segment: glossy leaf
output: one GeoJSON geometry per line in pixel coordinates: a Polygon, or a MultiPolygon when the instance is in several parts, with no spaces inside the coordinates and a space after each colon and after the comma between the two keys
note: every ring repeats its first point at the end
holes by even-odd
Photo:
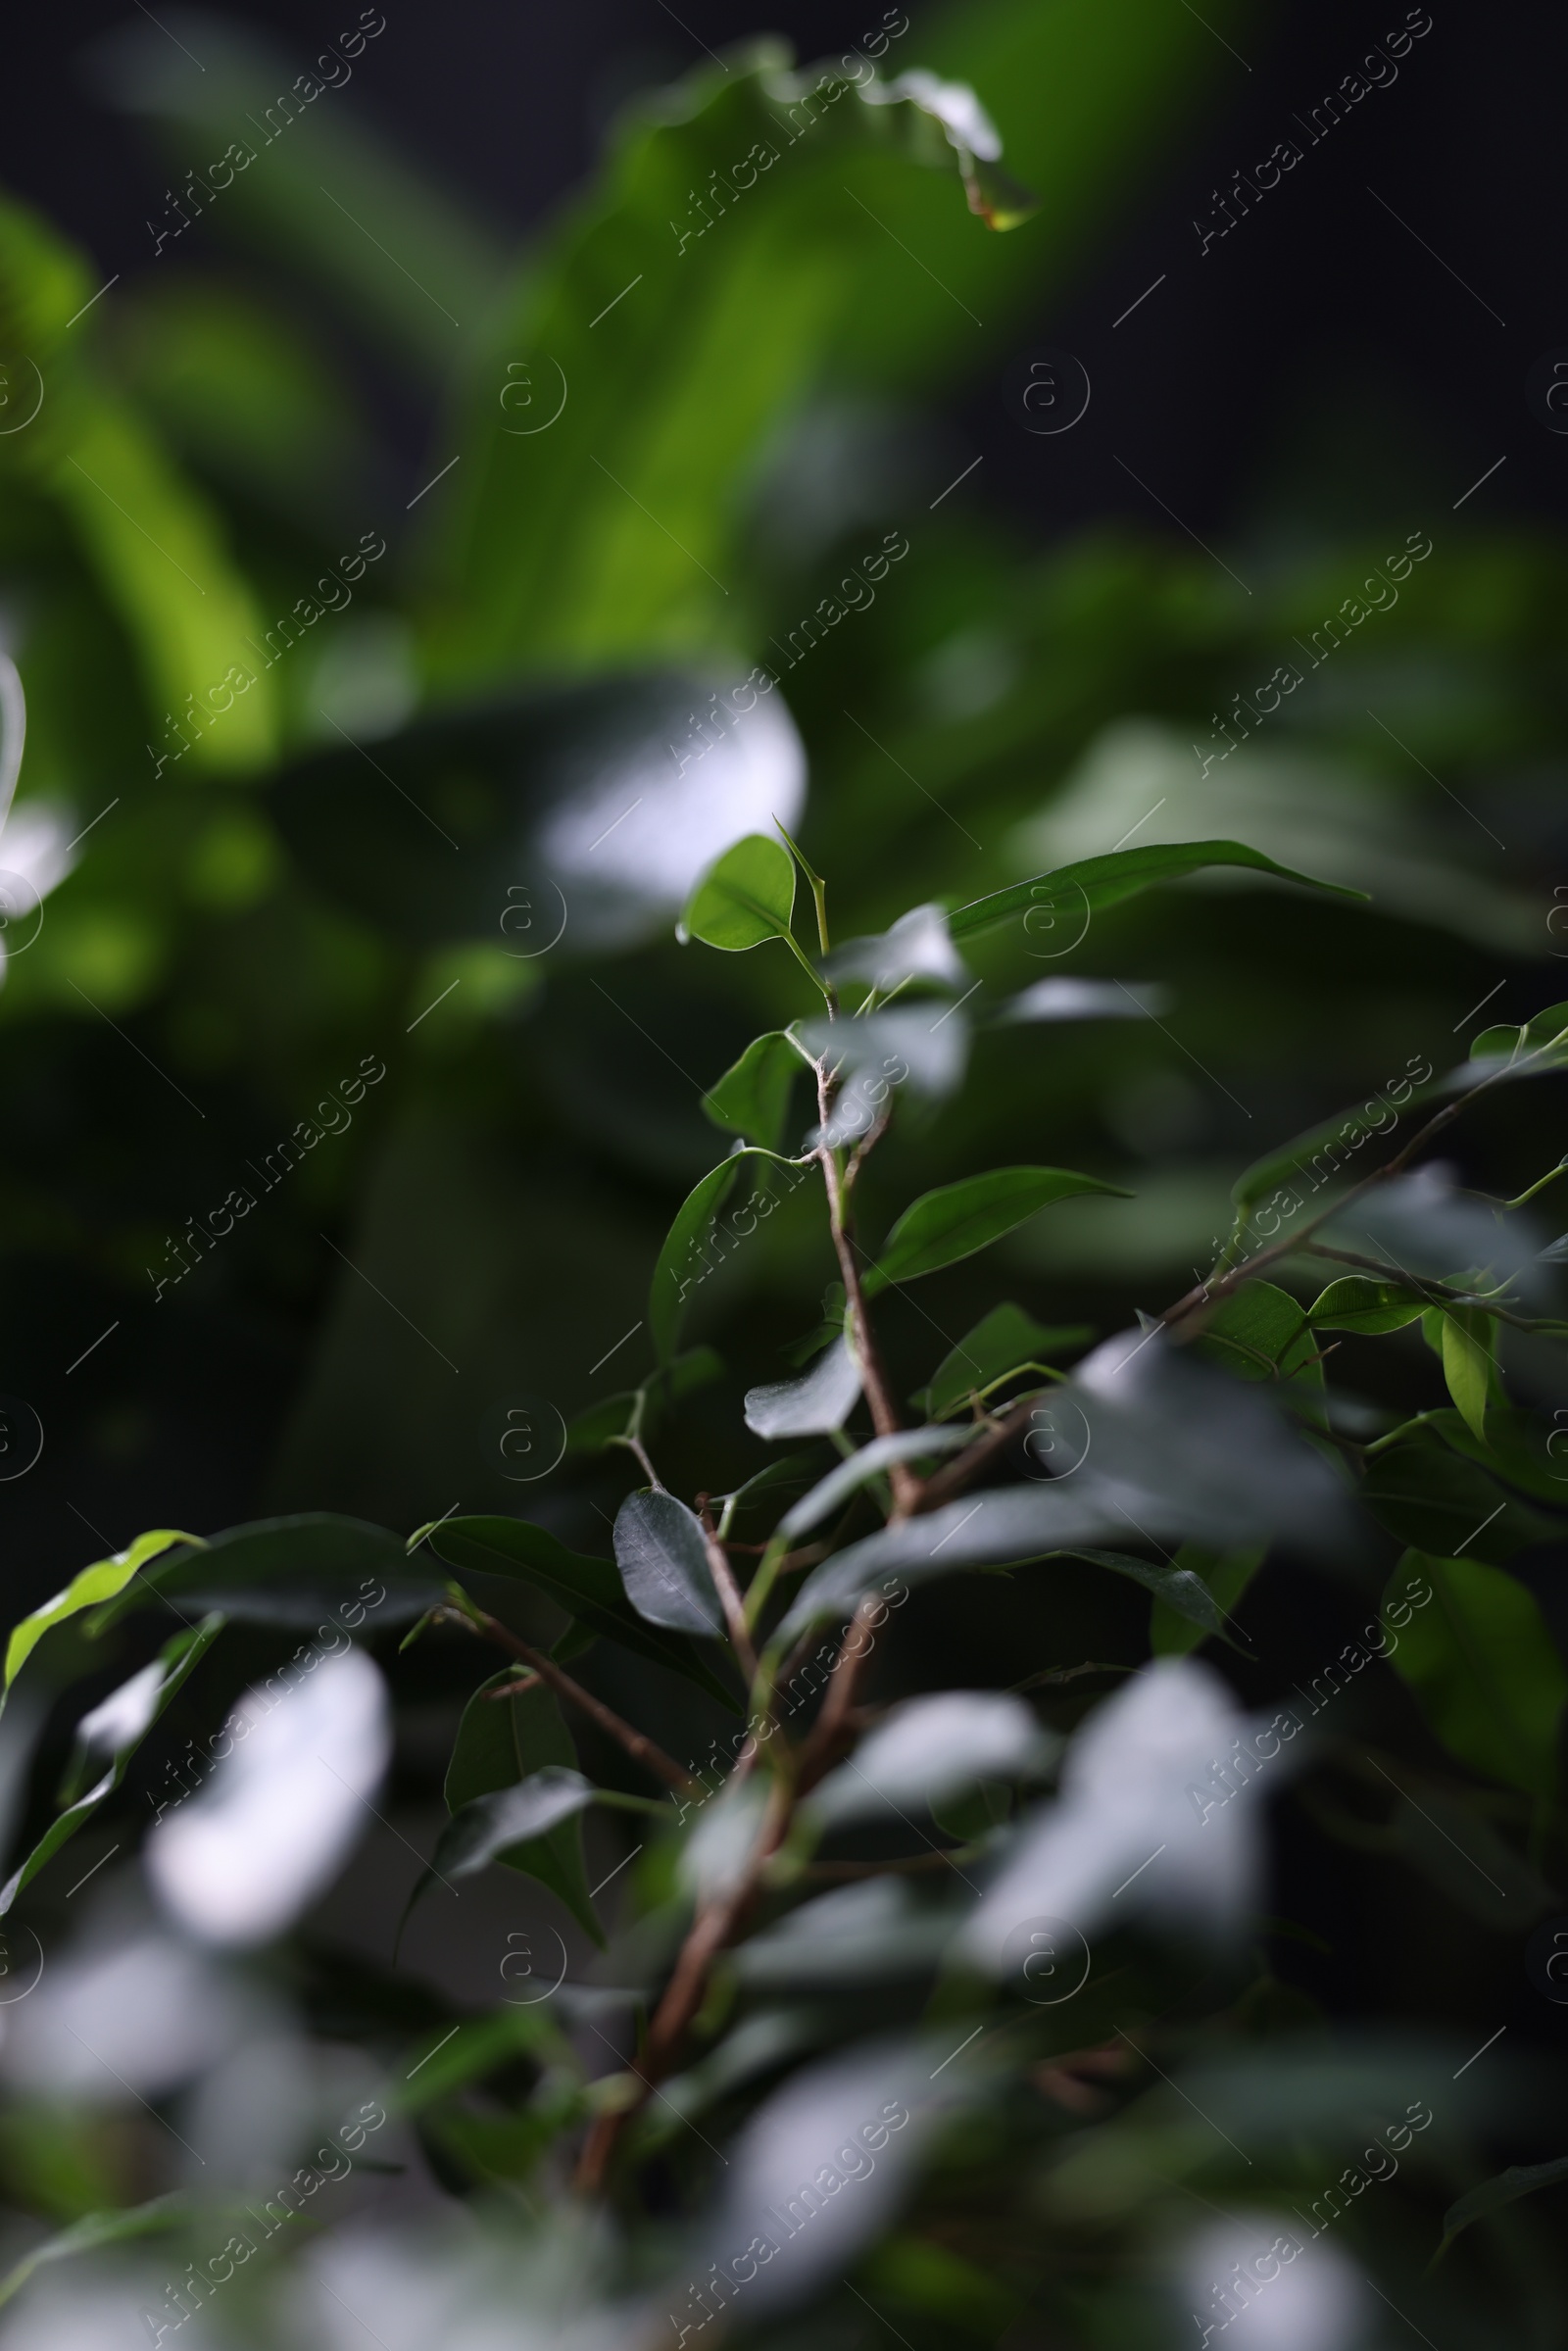
{"type": "Polygon", "coordinates": [[[677,1632],[723,1639],[723,1616],[708,1560],[703,1529],[694,1513],[670,1494],[647,1490],[627,1496],[617,1514],[612,1533],[616,1562],[628,1599],[646,1621],[677,1632]]]}
{"type": "MultiPolygon", "coordinates": [[[[466,1706],[446,1774],[444,1793],[449,1813],[457,1816],[477,1799],[510,1788],[547,1768],[576,1770],[576,1752],[554,1693],[542,1681],[518,1690],[516,1668],[505,1668],[477,1690],[466,1706]],[[504,1699],[495,1694],[510,1684],[515,1693],[504,1699]]],[[[496,1856],[508,1865],[537,1879],[557,1894],[597,1943],[604,1939],[587,1887],[580,1820],[564,1815],[558,1824],[496,1856]]]]}
{"type": "Polygon", "coordinates": [[[506,1859],[522,1868],[515,1851],[541,1840],[592,1804],[596,1791],[577,1770],[562,1765],[548,1765],[532,1773],[525,1781],[482,1795],[462,1806],[442,1831],[430,1866],[437,1876],[460,1878],[474,1875],[494,1860],[506,1859]]]}
{"type": "Polygon", "coordinates": [[[55,1855],[118,1789],[141,1741],[223,1629],[224,1618],[213,1614],[196,1627],[173,1637],[152,1663],[89,1714],[78,1727],[78,1751],[67,1788],[80,1784],[82,1766],[108,1752],[110,1766],[97,1782],[56,1818],[0,1889],[0,1916],[9,1911],[18,1896],[55,1855]]]}
{"type": "Polygon", "coordinates": [[[802,1055],[783,1031],[771,1031],[752,1041],[742,1055],[702,1098],[703,1112],[716,1125],[775,1151],[783,1142],[794,1082],[807,1068],[802,1055]]]}
{"type": "Polygon", "coordinates": [[[686,907],[682,927],[692,938],[727,952],[743,952],[776,937],[789,937],[797,872],[790,854],[779,841],[756,833],[742,839],[720,857],[699,883],[686,907]]]}
{"type": "Polygon", "coordinates": [[[897,1432],[871,1440],[826,1474],[779,1522],[778,1534],[791,1543],[828,1518],[849,1496],[894,1462],[932,1457],[960,1448],[972,1441],[974,1429],[947,1429],[934,1426],[897,1432]]]}
{"type": "Polygon", "coordinates": [[[1010,1374],[1032,1364],[1051,1361],[1056,1356],[1088,1343],[1095,1335],[1091,1326],[1042,1326],[1016,1304],[1005,1302],[991,1310],[943,1359],[926,1390],[914,1399],[932,1420],[940,1420],[962,1405],[973,1393],[991,1388],[1010,1374]]]}
{"type": "Polygon", "coordinates": [[[1029,913],[1043,908],[1058,912],[1069,906],[1092,913],[1149,888],[1179,879],[1197,870],[1224,866],[1254,870],[1343,898],[1364,901],[1367,893],[1319,880],[1281,865],[1259,852],[1229,840],[1149,845],[1081,860],[1021,882],[958,908],[948,918],[952,938],[959,941],[1012,920],[1026,923],[1029,913]]]}
{"type": "Polygon", "coordinates": [[[853,1759],[828,1777],[810,1796],[811,1809],[823,1822],[836,1826],[860,1818],[885,1819],[909,1807],[931,1808],[985,1780],[1004,1781],[1043,1773],[1061,1743],[1043,1733],[1029,1706],[1016,1695],[993,1691],[951,1690],[905,1701],[880,1720],[858,1747],[853,1759]]]}
{"type": "Polygon", "coordinates": [[[753,1433],[769,1441],[832,1434],[841,1429],[858,1399],[862,1385],[859,1367],[848,1342],[842,1335],[831,1345],[809,1373],[795,1381],[759,1386],[747,1393],[744,1406],[746,1425],[753,1433]]]}
{"type": "Polygon", "coordinates": [[[593,1632],[699,1685],[727,1707],[735,1706],[734,1694],[682,1637],[643,1620],[628,1602],[613,1563],[573,1552],[543,1529],[502,1515],[452,1518],[423,1532],[432,1549],[467,1585],[469,1578],[497,1577],[529,1584],[593,1632]]]}
{"type": "MultiPolygon", "coordinates": [[[[1433,1588],[1435,1600],[1411,1614],[1393,1652],[1394,1669],[1407,1682],[1434,1732],[1456,1756],[1482,1774],[1543,1797],[1553,1795],[1558,1784],[1558,1742],[1568,1690],[1568,1676],[1541,1609],[1527,1589],[1503,1569],[1470,1558],[1441,1558],[1428,1555],[1409,1562],[1433,1588]]],[[[1406,1579],[1403,1562],[1396,1583],[1406,1579]]]]}
{"type": "Polygon", "coordinates": [[[5,1695],[37,1641],[56,1625],[87,1608],[106,1601],[121,1593],[142,1566],[176,1543],[199,1548],[202,1539],[175,1530],[162,1529],[143,1534],[122,1551],[79,1571],[62,1592],[30,1613],[13,1629],[7,1644],[4,1672],[5,1695]]]}
{"type": "Polygon", "coordinates": [[[863,1285],[868,1298],[896,1283],[910,1280],[959,1261],[1006,1235],[1051,1202],[1089,1192],[1131,1198],[1123,1188],[1073,1171],[1043,1167],[1018,1166],[993,1170],[924,1195],[900,1216],[863,1285]]]}

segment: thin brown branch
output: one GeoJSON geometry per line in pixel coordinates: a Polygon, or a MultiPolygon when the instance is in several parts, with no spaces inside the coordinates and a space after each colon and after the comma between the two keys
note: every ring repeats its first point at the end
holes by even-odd
{"type": "Polygon", "coordinates": [[[1044,1391],[1036,1390],[1017,1399],[976,1441],[924,1482],[919,1507],[922,1512],[933,1510],[961,1493],[977,1474],[989,1466],[1027,1423],[1044,1391]]]}
{"type": "Polygon", "coordinates": [[[682,1794],[695,1791],[699,1785],[657,1743],[625,1722],[544,1654],[493,1617],[481,1611],[471,1618],[466,1614],[459,1620],[475,1626],[484,1636],[526,1664],[561,1696],[579,1708],[640,1764],[682,1794]]]}
{"type": "Polygon", "coordinates": [[[699,1495],[699,1514],[710,1571],[723,1610],[732,1645],[749,1687],[757,1677],[758,1661],[746,1619],[744,1603],[724,1549],[717,1538],[709,1507],[709,1496],[699,1495]]]}
{"type": "Polygon", "coordinates": [[[860,1672],[873,1644],[868,1615],[880,1600],[876,1594],[860,1602],[847,1627],[829,1680],[825,1697],[799,1760],[797,1791],[806,1794],[838,1759],[853,1738],[852,1716],[860,1672]]]}

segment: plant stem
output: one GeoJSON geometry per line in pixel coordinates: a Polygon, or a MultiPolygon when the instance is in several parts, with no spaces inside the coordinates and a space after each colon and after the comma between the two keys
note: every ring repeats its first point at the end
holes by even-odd
{"type": "MultiPolygon", "coordinates": [[[[863,1294],[841,1167],[836,1152],[824,1143],[816,1151],[823,1169],[832,1238],[841,1273],[866,1397],[877,1435],[892,1435],[903,1427],[878,1351],[863,1294]]],[[[918,1506],[922,1484],[906,1462],[890,1464],[894,1519],[909,1516],[918,1506]]],[[[828,1125],[832,1106],[832,1085],[824,1070],[818,1067],[819,1122],[828,1125]]]]}
{"type": "Polygon", "coordinates": [[[558,1694],[585,1712],[633,1758],[674,1789],[686,1794],[695,1790],[698,1784],[654,1741],[621,1719],[545,1655],[487,1613],[476,1610],[471,1617],[466,1614],[460,1620],[473,1625],[488,1639],[532,1668],[558,1694]]]}
{"type": "Polygon", "coordinates": [[[710,1571],[724,1613],[733,1648],[748,1682],[754,1681],[757,1671],[757,1660],[746,1610],[724,1550],[715,1534],[709,1506],[709,1496],[699,1495],[700,1519],[710,1571]]]}

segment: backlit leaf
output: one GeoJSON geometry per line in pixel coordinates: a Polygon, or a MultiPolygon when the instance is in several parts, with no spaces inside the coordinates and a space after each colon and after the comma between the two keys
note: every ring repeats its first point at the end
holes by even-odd
{"type": "Polygon", "coordinates": [[[743,838],[721,856],[699,883],[686,907],[682,925],[692,938],[729,952],[745,951],[775,937],[789,936],[797,871],[792,857],[780,842],[758,833],[743,838]]]}
{"type": "Polygon", "coordinates": [[[122,1551],[79,1571],[64,1591],[26,1616],[11,1633],[6,1648],[4,1684],[6,1693],[34,1646],[51,1628],[82,1610],[117,1596],[146,1562],[177,1543],[200,1547],[202,1539],[175,1530],[162,1529],[143,1534],[122,1551]]]}

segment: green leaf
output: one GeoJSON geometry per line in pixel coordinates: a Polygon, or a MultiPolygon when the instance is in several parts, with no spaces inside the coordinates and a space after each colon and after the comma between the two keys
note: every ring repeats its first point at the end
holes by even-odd
{"type": "Polygon", "coordinates": [[[735,843],[708,870],[690,897],[683,918],[683,928],[693,938],[727,952],[743,952],[773,938],[790,939],[796,880],[795,862],[780,841],[755,833],[735,843]]]}
{"type": "Polygon", "coordinates": [[[1499,1487],[1477,1462],[1457,1456],[1428,1427],[1374,1457],[1359,1488],[1360,1498],[1384,1527],[1414,1549],[1446,1558],[1462,1554],[1492,1562],[1504,1560],[1528,1544],[1562,1539],[1562,1522],[1550,1520],[1499,1487]]]}
{"type": "Polygon", "coordinates": [[[864,1295],[872,1297],[892,1284],[909,1280],[961,1260],[1008,1234],[1050,1202],[1088,1192],[1131,1198],[1122,1188],[1071,1171],[1045,1167],[1021,1166],[998,1169],[943,1187],[918,1199],[896,1222],[877,1263],[864,1278],[864,1295]]]}
{"type": "Polygon", "coordinates": [[[628,1599],[644,1621],[681,1633],[724,1639],[723,1615],[708,1559],[703,1528],[694,1513],[669,1493],[643,1490],[625,1497],[614,1521],[613,1540],[616,1562],[628,1599]]]}
{"type": "Polygon", "coordinates": [[[1004,1301],[984,1317],[943,1359],[926,1390],[912,1400],[934,1421],[940,1421],[963,1405],[974,1393],[987,1390],[1012,1374],[1089,1343],[1095,1336],[1092,1326],[1042,1326],[1016,1304],[1004,1301]]]}
{"type": "Polygon", "coordinates": [[[1559,1004],[1540,1011],[1523,1025],[1500,1024],[1479,1034],[1470,1047],[1470,1083],[1483,1074],[1473,1068],[1476,1062],[1500,1061],[1524,1075],[1568,1067],[1568,1004],[1559,1004]]]}
{"type": "Polygon", "coordinates": [[[702,1109],[712,1123],[773,1151],[779,1150],[783,1140],[793,1083],[807,1066],[802,1055],[783,1031],[771,1031],[752,1041],[741,1056],[702,1099],[702,1109]]]}
{"type": "Polygon", "coordinates": [[[1442,2257],[1455,2237],[1476,2221],[1541,2189],[1568,2180],[1568,2156],[1530,2166],[1514,2166],[1463,2194],[1445,2214],[1443,2238],[1435,2260],[1442,2257]]]}
{"type": "Polygon", "coordinates": [[[414,1618],[442,1598],[443,1585],[390,1532],[364,1521],[328,1513],[303,1513],[230,1529],[127,1583],[118,1596],[99,1609],[89,1629],[95,1635],[133,1610],[172,1599],[203,1609],[218,1608],[238,1621],[311,1629],[326,1610],[361,1607],[382,1626],[414,1618]]]}
{"type": "MultiPolygon", "coordinates": [[[[1176,1568],[1196,1576],[1210,1594],[1222,1618],[1231,1615],[1265,1557],[1265,1545],[1220,1554],[1191,1543],[1183,1544],[1176,1555],[1176,1568]]],[[[1156,1593],[1151,1613],[1151,1646],[1156,1656],[1188,1654],[1198,1644],[1206,1629],[1197,1614],[1174,1606],[1168,1594],[1156,1593]]]]}
{"type": "MultiPolygon", "coordinates": [[[[798,1163],[759,1147],[736,1144],[728,1158],[696,1185],[677,1212],[660,1253],[651,1283],[648,1319],[660,1366],[669,1366],[677,1345],[686,1296],[711,1269],[702,1254],[705,1231],[722,1204],[745,1157],[759,1157],[775,1166],[796,1170],[796,1184],[803,1180],[798,1163]]],[[[717,1362],[710,1349],[693,1349],[691,1355],[705,1363],[717,1362]]],[[[644,1386],[657,1395],[654,1380],[644,1386]]],[[[679,1386],[675,1396],[686,1392],[679,1386]]]]}
{"type": "Polygon", "coordinates": [[[693,1270],[691,1261],[709,1222],[722,1204],[738,1173],[739,1150],[699,1181],[682,1203],[670,1227],[656,1263],[649,1296],[648,1321],[659,1363],[668,1363],[676,1350],[686,1295],[703,1274],[693,1270]]]}
{"type": "Polygon", "coordinates": [[[1232,1201],[1245,1217],[1270,1195],[1286,1194],[1295,1203],[1283,1211],[1281,1225],[1339,1174],[1356,1181],[1377,1163],[1375,1151],[1364,1162],[1357,1156],[1367,1143],[1392,1135],[1400,1111],[1453,1091],[1449,1080],[1429,1076],[1425,1081],[1404,1080],[1411,1088],[1398,1108],[1379,1094],[1318,1124],[1251,1164],[1234,1183],[1232,1201]]]}
{"type": "Polygon", "coordinates": [[[1553,1440],[1561,1431],[1544,1432],[1504,1402],[1493,1401],[1487,1412],[1485,1440],[1479,1439],[1456,1411],[1437,1410],[1426,1416],[1425,1427],[1467,1459],[1477,1462],[1521,1491],[1560,1511],[1568,1509],[1568,1476],[1551,1468],[1553,1440]]]}
{"type": "MultiPolygon", "coordinates": [[[[516,1668],[505,1668],[475,1691],[465,1709],[446,1776],[444,1793],[449,1812],[456,1816],[476,1799],[526,1781],[547,1767],[576,1768],[576,1752],[554,1693],[542,1681],[516,1692],[516,1668]],[[492,1694],[511,1684],[516,1693],[505,1700],[492,1694]]],[[[555,1827],[496,1855],[509,1866],[534,1877],[554,1891],[599,1945],[605,1940],[587,1889],[580,1819],[564,1815],[555,1827]]]]}
{"type": "Polygon", "coordinates": [[[1305,1311],[1292,1296],[1269,1282],[1254,1279],[1221,1299],[1208,1315],[1192,1352],[1216,1363],[1242,1378],[1253,1381],[1314,1377],[1317,1386],[1323,1385],[1322,1365],[1313,1361],[1317,1350],[1305,1311]]]}
{"type": "Polygon", "coordinates": [[[1023,921],[1034,908],[1061,912],[1070,906],[1091,913],[1143,891],[1200,869],[1222,866],[1246,867],[1350,900],[1366,900],[1368,893],[1318,880],[1279,864],[1261,853],[1235,842],[1224,840],[1152,845],[1088,858],[1015,884],[961,907],[949,916],[949,931],[956,941],[1016,919],[1023,921]]]}
{"type": "Polygon", "coordinates": [[[859,1365],[845,1336],[837,1336],[809,1373],[795,1381],[765,1384],[748,1391],[744,1400],[744,1420],[752,1432],[767,1441],[833,1434],[840,1430],[860,1396],[862,1382],[859,1365]]]}
{"type": "Polygon", "coordinates": [[[1430,1726],[1450,1751],[1473,1769],[1543,1798],[1554,1795],[1558,1783],[1557,1739],[1568,1691],[1568,1676],[1544,1619],[1530,1592],[1505,1570],[1469,1558],[1438,1558],[1429,1554],[1401,1562],[1398,1578],[1413,1564],[1432,1587],[1436,1597],[1399,1629],[1392,1663],[1413,1692],[1430,1726]]]}
{"type": "Polygon", "coordinates": [[[574,1767],[553,1764],[538,1769],[522,1782],[476,1796],[457,1811],[440,1834],[426,1878],[460,1878],[474,1875],[496,1859],[538,1876],[531,1848],[542,1845],[567,1823],[580,1827],[577,1816],[595,1800],[595,1788],[574,1767]]]}
{"type": "Polygon", "coordinates": [[[1420,1319],[1428,1301],[1399,1283],[1354,1274],[1335,1281],[1323,1291],[1308,1311],[1308,1320],[1316,1328],[1379,1335],[1403,1328],[1420,1319]]]}
{"type": "Polygon", "coordinates": [[[893,1523],[823,1561],[804,1581],[789,1611],[771,1638],[773,1647],[791,1642],[815,1623],[848,1617],[862,1598],[934,1580],[968,1567],[1018,1565],[1125,1534],[1126,1519],[1113,1500],[1068,1478],[1031,1486],[989,1491],[976,1501],[964,1496],[923,1516],[893,1523]]]}
{"type": "Polygon", "coordinates": [[[4,1673],[4,1694],[8,1694],[15,1678],[35,1645],[51,1628],[82,1610],[117,1596],[147,1561],[177,1543],[201,1548],[203,1540],[177,1530],[162,1529],[143,1534],[122,1551],[79,1571],[64,1591],[37,1608],[13,1629],[7,1645],[4,1673]]]}
{"type": "Polygon", "coordinates": [[[79,1785],[82,1763],[103,1752],[102,1739],[114,1737],[109,1768],[102,1778],[54,1821],[0,1890],[0,1916],[9,1911],[19,1894],[120,1787],[130,1760],[154,1722],[159,1718],[223,1628],[223,1616],[212,1614],[198,1626],[172,1637],[155,1660],[84,1718],[78,1729],[78,1751],[68,1785],[79,1785]]]}
{"type": "Polygon", "coordinates": [[[1476,1309],[1448,1308],[1442,1316],[1442,1357],[1446,1384],[1456,1406],[1475,1437],[1485,1443],[1487,1405],[1494,1365],[1495,1324],[1490,1316],[1476,1309]]]}
{"type": "Polygon", "coordinates": [[[0,2306],[11,2299],[39,2269],[80,2253],[181,2228],[197,2212],[194,2200],[182,2192],[173,2192],[135,2207],[90,2212],[33,2247],[0,2278],[0,2306]]]}
{"type": "MultiPolygon", "coordinates": [[[[1107,1568],[1138,1583],[1153,1594],[1155,1609],[1164,1608],[1194,1630],[1188,1647],[1205,1635],[1215,1637],[1245,1655],[1226,1627],[1224,1612],[1215,1592],[1190,1567],[1155,1564],[1116,1550],[1073,1547],[1062,1554],[1107,1568]]],[[[1254,1566],[1262,1555],[1261,1549],[1250,1555],[1254,1566]]]]}
{"type": "Polygon", "coordinates": [[[697,1684],[733,1711],[736,1697],[684,1638],[644,1621],[627,1603],[617,1571],[612,1562],[574,1553],[547,1532],[524,1521],[499,1516],[474,1516],[449,1519],[426,1532],[432,1550],[465,1581],[476,1574],[528,1583],[595,1633],[697,1684]]]}

